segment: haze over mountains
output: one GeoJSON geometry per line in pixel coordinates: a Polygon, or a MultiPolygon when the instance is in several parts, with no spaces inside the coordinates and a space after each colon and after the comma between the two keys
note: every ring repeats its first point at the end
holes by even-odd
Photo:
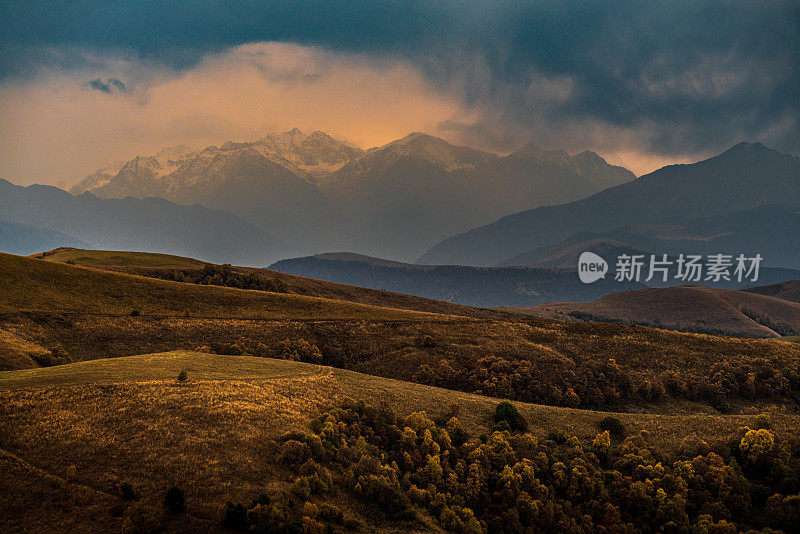
{"type": "Polygon", "coordinates": [[[522,266],[574,268],[581,252],[589,249],[610,261],[622,254],[668,254],[673,257],[679,254],[697,254],[704,255],[722,253],[731,255],[744,254],[750,257],[760,253],[769,265],[787,266],[795,269],[800,268],[800,208],[785,206],[770,205],[736,212],[689,220],[681,223],[649,224],[632,225],[606,232],[577,232],[561,243],[529,251],[499,263],[503,266],[522,266]]]}
{"type": "Polygon", "coordinates": [[[84,247],[89,246],[84,242],[71,236],[56,231],[2,221],[0,221],[0,250],[14,254],[27,255],[39,251],[55,247],[84,247]]]}
{"type": "MultiPolygon", "coordinates": [[[[500,306],[537,306],[545,303],[590,301],[616,292],[683,284],[680,280],[662,284],[659,280],[646,281],[617,282],[612,275],[591,284],[579,283],[576,268],[578,254],[567,248],[561,256],[545,257],[553,263],[536,266],[482,267],[450,265],[425,265],[396,262],[350,253],[332,253],[282,260],[270,266],[271,269],[290,274],[375,289],[380,289],[471,306],[489,307],[500,306]]],[[[765,267],[760,269],[757,285],[771,284],[800,278],[800,270],[765,267]]],[[[601,254],[610,252],[629,253],[645,253],[636,249],[616,246],[599,241],[586,243],[586,249],[601,254]]],[[[739,281],[735,279],[716,282],[704,281],[709,287],[725,289],[745,289],[757,284],[747,280],[739,281]]]]}
{"type": "Polygon", "coordinates": [[[12,224],[19,230],[21,225],[28,227],[22,229],[31,239],[24,244],[18,243],[16,250],[23,252],[48,250],[54,243],[58,246],[76,246],[125,250],[155,251],[197,256],[214,261],[259,264],[273,260],[286,253],[286,245],[243,220],[229,213],[210,209],[199,205],[187,206],[175,204],[160,198],[146,198],[102,199],[90,194],[73,195],[55,187],[38,185],[21,187],[0,179],[0,219],[12,224]]]}
{"type": "MultiPolygon", "coordinates": [[[[672,165],[638,179],[589,151],[572,156],[562,151],[548,151],[529,144],[506,156],[455,145],[420,132],[365,151],[317,131],[308,136],[297,129],[250,142],[225,144],[196,151],[180,145],[98,170],[73,188],[72,194],[47,186],[20,187],[0,181],[0,221],[5,221],[0,243],[9,252],[28,253],[64,246],[165,252],[196,257],[204,260],[259,266],[311,252],[340,250],[367,254],[361,256],[319,255],[281,262],[276,267],[287,272],[474,305],[535,305],[543,302],[590,300],[614,291],[637,288],[608,284],[568,289],[575,272],[554,272],[575,267],[577,256],[585,249],[612,257],[622,253],[762,254],[765,260],[759,284],[796,279],[800,263],[800,158],[782,154],[758,144],[742,143],[716,157],[692,165],[672,165]],[[449,268],[429,271],[406,261],[447,236],[514,211],[537,206],[444,240],[427,252],[418,263],[539,268],[521,270],[449,268]],[[377,257],[404,261],[399,263],[381,262],[377,257]]],[[[730,284],[715,286],[737,289],[750,286],[730,284]]]]}
{"type": "Polygon", "coordinates": [[[558,244],[579,232],[608,233],[603,235],[625,242],[625,237],[637,232],[645,237],[630,245],[642,246],[663,245],[665,240],[677,238],[697,244],[710,238],[721,239],[719,245],[732,247],[769,246],[773,250],[784,242],[784,258],[764,258],[767,264],[797,268],[792,250],[797,251],[796,208],[800,207],[800,158],[780,153],[759,144],[741,143],[720,155],[694,164],[668,166],[630,182],[607,189],[588,198],[558,206],[539,207],[504,217],[493,223],[455,236],[443,241],[424,254],[418,262],[436,264],[493,265],[527,261],[524,255],[537,249],[558,244]],[[619,235],[611,231],[633,225],[660,225],[657,229],[626,229],[619,235]],[[724,238],[737,233],[748,238],[744,241],[724,238]],[[703,236],[691,235],[694,227],[703,228],[703,236]],[[736,214],[766,206],[780,206],[762,210],[736,214]],[[660,242],[645,239],[648,235],[660,242]]]}
{"type": "Polygon", "coordinates": [[[417,132],[383,146],[364,151],[317,131],[308,136],[296,129],[252,142],[222,144],[191,153],[185,146],[167,149],[152,157],[137,157],[126,163],[113,177],[108,170],[95,172],[73,188],[72,193],[89,192],[103,198],[145,197],[158,196],[180,204],[198,204],[230,212],[303,251],[347,250],[400,260],[413,259],[443,238],[493,220],[514,211],[575,200],[635,178],[628,170],[610,164],[589,150],[573,156],[561,151],[547,151],[530,144],[506,156],[452,145],[443,140],[417,132]]]}

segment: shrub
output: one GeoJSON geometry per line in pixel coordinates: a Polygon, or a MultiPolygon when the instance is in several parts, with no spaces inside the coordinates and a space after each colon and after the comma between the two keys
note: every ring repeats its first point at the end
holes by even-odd
{"type": "Polygon", "coordinates": [[[763,458],[767,458],[772,452],[775,445],[775,441],[774,434],[770,431],[766,429],[760,429],[758,430],[748,430],[740,442],[739,448],[743,456],[751,462],[755,463],[763,458]]]}
{"type": "Polygon", "coordinates": [[[758,415],[755,419],[754,426],[756,430],[760,430],[764,429],[768,430],[771,429],[771,423],[769,415],[763,413],[758,415]]]}
{"type": "Polygon", "coordinates": [[[303,500],[305,500],[309,498],[312,492],[310,482],[308,477],[297,477],[292,486],[292,493],[296,495],[303,500]]]}
{"type": "Polygon", "coordinates": [[[128,508],[124,515],[125,518],[122,525],[122,534],[151,534],[159,531],[162,527],[161,513],[156,507],[142,503],[137,503],[128,508]]]}
{"type": "Polygon", "coordinates": [[[523,431],[527,430],[527,422],[514,405],[506,400],[497,405],[494,416],[494,421],[500,425],[504,422],[508,425],[509,429],[523,431]]]}
{"type": "Polygon", "coordinates": [[[120,494],[123,500],[133,500],[137,498],[137,496],[130,483],[124,482],[119,487],[120,494]]]}
{"type": "Polygon", "coordinates": [[[343,513],[341,509],[336,506],[332,504],[326,503],[322,503],[319,507],[318,518],[335,523],[342,524],[343,520],[343,513]]]}
{"type": "Polygon", "coordinates": [[[386,477],[375,475],[369,475],[365,477],[361,476],[358,483],[362,494],[365,498],[376,503],[387,513],[395,516],[402,515],[411,505],[410,501],[398,485],[391,483],[386,477]]]}
{"type": "Polygon", "coordinates": [[[38,353],[31,356],[36,360],[36,362],[45,367],[70,363],[72,360],[67,352],[61,344],[58,344],[50,349],[48,353],[38,353]]]}
{"type": "Polygon", "coordinates": [[[361,529],[362,523],[358,519],[350,517],[345,519],[342,524],[346,529],[356,531],[361,529]]]}
{"type": "Polygon", "coordinates": [[[598,426],[601,430],[605,430],[609,432],[613,437],[621,438],[625,436],[625,429],[624,425],[621,420],[613,416],[609,416],[602,419],[598,422],[598,426]]]}
{"type": "Polygon", "coordinates": [[[309,448],[306,444],[296,440],[290,439],[283,444],[282,451],[278,458],[280,461],[291,464],[301,464],[310,457],[310,453],[309,448]]]}
{"type": "Polygon", "coordinates": [[[547,433],[546,439],[554,442],[560,445],[566,443],[569,437],[562,429],[557,431],[551,431],[547,433]]]}
{"type": "Polygon", "coordinates": [[[135,317],[140,316],[140,311],[137,309],[135,309],[130,312],[130,316],[135,317]]]}
{"type": "Polygon", "coordinates": [[[295,361],[301,361],[307,363],[322,364],[324,359],[320,349],[315,345],[301,338],[296,340],[286,340],[281,343],[277,349],[275,356],[281,359],[285,359],[295,361]]]}
{"type": "Polygon", "coordinates": [[[511,431],[511,427],[508,422],[509,421],[503,420],[500,421],[494,425],[493,430],[496,431],[502,432],[503,431],[511,431]]]}
{"type": "Polygon", "coordinates": [[[458,419],[454,416],[447,420],[446,429],[451,439],[452,444],[457,447],[465,443],[469,438],[469,434],[465,430],[458,419]]]}
{"type": "MultiPolygon", "coordinates": [[[[403,418],[385,408],[348,400],[322,414],[314,434],[287,433],[282,440],[312,447],[314,457],[294,469],[300,498],[285,492],[281,506],[251,506],[247,515],[251,530],[283,533],[300,525],[307,532],[339,532],[347,522],[336,507],[307,504],[316,484],[338,494],[337,488],[359,494],[384,519],[413,519],[416,510],[423,512],[444,528],[462,533],[550,531],[590,532],[597,531],[711,532],[720,534],[767,526],[794,531],[798,516],[797,471],[800,450],[764,429],[740,428],[732,437],[731,454],[712,450],[696,436],[684,440],[679,451],[666,453],[648,445],[648,433],[643,431],[626,439],[622,447],[612,445],[611,435],[625,434],[624,424],[613,416],[596,422],[602,429],[592,442],[554,432],[545,441],[528,434],[496,433],[457,445],[451,440],[460,422],[452,416],[444,428],[419,411],[403,418]]],[[[497,427],[508,427],[518,413],[510,403],[497,407],[497,427]]]]}
{"type": "Polygon", "coordinates": [[[232,502],[228,501],[226,505],[224,518],[222,522],[223,526],[234,530],[243,531],[249,530],[249,525],[247,517],[247,511],[243,505],[239,504],[234,505],[232,502]]]}
{"type": "Polygon", "coordinates": [[[418,342],[418,346],[422,348],[432,348],[436,347],[436,342],[432,336],[428,335],[425,335],[420,338],[418,342]]]}
{"type": "Polygon", "coordinates": [[[173,486],[167,490],[164,499],[164,505],[171,513],[181,513],[185,512],[185,496],[183,490],[177,486],[173,486]]]}

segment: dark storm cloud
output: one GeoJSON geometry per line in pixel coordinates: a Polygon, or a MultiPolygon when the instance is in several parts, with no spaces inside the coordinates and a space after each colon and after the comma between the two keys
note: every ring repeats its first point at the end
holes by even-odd
{"type": "Polygon", "coordinates": [[[18,75],[29,67],[27,60],[42,59],[44,49],[71,46],[90,50],[129,53],[180,68],[191,66],[208,52],[253,41],[285,41],[377,56],[400,57],[417,65],[435,85],[482,109],[494,140],[527,135],[547,144],[564,146],[595,143],[612,135],[629,135],[640,149],[669,154],[718,150],[743,139],[764,141],[784,151],[800,153],[800,3],[794,1],[620,2],[382,2],[374,0],[341,3],[309,0],[301,2],[69,2],[54,7],[50,2],[7,3],[0,10],[5,22],[0,28],[0,75],[18,75]]]}
{"type": "Polygon", "coordinates": [[[111,94],[116,92],[123,93],[127,91],[125,84],[121,80],[114,78],[110,78],[105,82],[98,78],[87,82],[90,88],[106,93],[111,94]]]}

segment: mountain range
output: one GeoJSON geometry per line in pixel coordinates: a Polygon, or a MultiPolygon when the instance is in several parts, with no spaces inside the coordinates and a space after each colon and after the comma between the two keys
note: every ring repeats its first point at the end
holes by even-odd
{"type": "Polygon", "coordinates": [[[61,232],[8,222],[0,220],[0,250],[7,253],[25,255],[40,251],[62,246],[75,247],[87,247],[87,243],[61,232]]]}
{"type": "Polygon", "coordinates": [[[587,198],[557,206],[541,207],[506,216],[490,224],[454,236],[439,243],[420,258],[417,263],[480,265],[524,263],[537,256],[536,250],[576,238],[577,233],[592,232],[576,239],[594,239],[601,235],[638,248],[649,248],[656,254],[668,242],[685,252],[682,247],[725,247],[734,249],[766,247],[783,250],[771,258],[765,257],[766,264],[787,267],[800,267],[797,255],[797,210],[800,206],[800,158],[775,151],[759,143],[740,143],[722,154],[694,164],[668,166],[630,182],[609,188],[587,198]]]}
{"type": "MultiPolygon", "coordinates": [[[[197,256],[212,261],[263,264],[285,256],[288,252],[286,245],[247,222],[229,213],[198,205],[184,206],[159,198],[146,198],[102,199],[88,193],[76,196],[55,187],[39,185],[21,187],[0,179],[0,219],[6,220],[5,230],[15,230],[16,249],[30,253],[32,248],[46,250],[58,246],[72,246],[178,253],[197,256]],[[27,235],[32,241],[19,243],[27,235]]],[[[13,237],[3,237],[7,244],[13,237]]]]}
{"type": "Polygon", "coordinates": [[[74,194],[89,192],[101,198],[160,197],[184,205],[199,204],[233,213],[267,233],[310,253],[337,249],[402,260],[412,259],[448,236],[523,209],[575,200],[635,178],[628,170],[609,164],[594,152],[585,151],[572,156],[561,150],[548,151],[531,144],[505,156],[460,146],[426,134],[414,133],[385,145],[364,151],[317,131],[307,136],[296,129],[280,134],[272,134],[253,142],[229,142],[194,152],[183,146],[167,148],[154,156],[133,158],[112,175],[113,167],[95,172],[71,189],[74,194]]]}
{"type": "Polygon", "coordinates": [[[271,265],[270,269],[290,274],[375,289],[390,291],[471,306],[487,307],[504,305],[513,306],[531,306],[560,300],[575,301],[595,299],[613,292],[644,288],[644,284],[632,282],[616,282],[611,278],[589,285],[580,284],[574,271],[520,267],[498,268],[483,268],[477,267],[416,265],[345,253],[333,253],[283,260],[271,265]]]}
{"type": "Polygon", "coordinates": [[[575,268],[581,252],[588,250],[597,253],[611,263],[620,254],[667,254],[673,258],[681,253],[707,255],[720,253],[735,256],[741,253],[750,257],[761,254],[766,264],[800,268],[800,208],[785,206],[763,206],[748,210],[701,218],[673,224],[649,224],[633,225],[606,232],[578,232],[559,244],[533,250],[500,262],[501,266],[560,267],[575,268]]]}
{"type": "MultiPolygon", "coordinates": [[[[534,267],[526,266],[486,267],[409,264],[349,253],[328,253],[277,261],[269,269],[290,274],[368,288],[385,290],[466,305],[483,307],[514,306],[530,307],[553,302],[583,302],[597,299],[618,292],[681,284],[679,280],[662,283],[656,280],[650,281],[617,282],[612,275],[591,284],[580,283],[577,274],[577,256],[568,263],[560,259],[553,262],[558,265],[534,267]]],[[[765,267],[760,269],[757,284],[747,280],[739,282],[735,279],[716,282],[706,281],[702,283],[717,289],[744,289],[759,285],[772,284],[800,278],[800,270],[765,267]]],[[[635,249],[619,248],[599,240],[585,249],[601,254],[610,250],[622,253],[640,253],[635,249]]],[[[565,257],[572,258],[571,252],[565,257]]]]}

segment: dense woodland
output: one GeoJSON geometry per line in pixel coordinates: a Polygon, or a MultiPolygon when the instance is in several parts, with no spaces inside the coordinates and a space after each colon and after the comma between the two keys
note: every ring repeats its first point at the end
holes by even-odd
{"type": "Polygon", "coordinates": [[[213,264],[207,264],[201,269],[140,269],[133,271],[137,274],[150,277],[179,282],[229,287],[233,288],[286,293],[288,290],[285,283],[279,278],[269,278],[252,273],[237,272],[230,264],[217,265],[213,264]]]}
{"type": "Polygon", "coordinates": [[[676,453],[666,453],[649,442],[647,432],[632,432],[626,437],[626,429],[614,417],[601,420],[595,440],[587,443],[565,433],[552,433],[542,440],[525,431],[526,423],[511,404],[504,402],[497,406],[494,432],[471,437],[459,422],[456,408],[447,420],[434,421],[421,411],[402,418],[390,409],[349,400],[313,421],[311,433],[290,432],[282,438],[280,459],[295,472],[290,492],[275,492],[255,498],[249,505],[227,503],[224,524],[237,530],[263,532],[339,532],[359,527],[331,503],[339,493],[350,493],[380,510],[386,519],[412,525],[428,515],[447,531],[475,534],[486,532],[647,532],[714,533],[800,531],[800,445],[779,439],[771,430],[768,416],[759,417],[757,428],[742,427],[730,437],[727,446],[715,450],[699,439],[686,439],[676,453]]]}
{"type": "MultiPolygon", "coordinates": [[[[414,382],[472,393],[548,405],[593,409],[618,409],[640,402],[660,402],[670,398],[704,402],[724,413],[730,412],[734,402],[792,399],[796,403],[800,397],[800,370],[791,365],[777,366],[772,360],[755,358],[747,363],[729,363],[723,360],[703,372],[677,368],[645,375],[623,368],[613,358],[605,361],[539,357],[535,359],[526,359],[510,355],[506,357],[492,355],[476,359],[464,358],[458,361],[446,357],[431,365],[421,364],[411,378],[414,382]]],[[[269,344],[243,338],[234,343],[218,342],[202,349],[219,354],[270,357],[348,368],[347,356],[331,345],[318,346],[312,341],[298,339],[269,344]]],[[[433,349],[438,342],[430,336],[424,336],[416,342],[423,349],[433,349]]]]}

